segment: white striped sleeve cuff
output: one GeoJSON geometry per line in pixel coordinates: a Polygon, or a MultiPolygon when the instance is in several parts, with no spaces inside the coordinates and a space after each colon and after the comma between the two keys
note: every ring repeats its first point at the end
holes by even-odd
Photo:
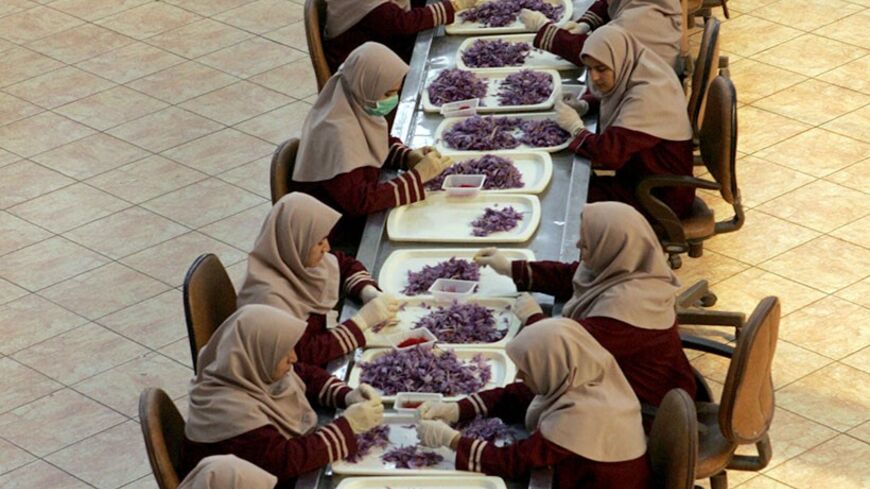
{"type": "Polygon", "coordinates": [[[347,443],[340,429],[334,424],[327,424],[319,429],[316,433],[321,439],[326,446],[330,462],[332,462],[346,458],[349,454],[347,443]]]}
{"type": "Polygon", "coordinates": [[[447,23],[448,15],[445,7],[443,3],[439,2],[425,6],[431,11],[433,17],[434,25],[443,25],[447,23]]]}
{"type": "Polygon", "coordinates": [[[318,398],[322,406],[330,406],[334,407],[337,405],[337,401],[336,397],[338,392],[346,385],[334,377],[332,377],[326,381],[320,391],[318,398]]]}
{"type": "Polygon", "coordinates": [[[351,275],[346,279],[345,284],[345,293],[350,294],[353,289],[361,283],[373,280],[370,274],[367,270],[362,270],[351,275]]]}
{"type": "Polygon", "coordinates": [[[344,353],[349,353],[359,347],[359,345],[354,335],[346,326],[342,324],[330,329],[329,332],[334,336],[341,346],[344,353]]]}
{"type": "Polygon", "coordinates": [[[488,442],[481,440],[474,440],[471,445],[469,452],[468,469],[473,472],[483,472],[483,470],[481,461],[483,452],[488,442]]]}
{"type": "Polygon", "coordinates": [[[551,51],[554,43],[554,39],[560,28],[553,23],[548,23],[543,27],[544,31],[541,37],[540,48],[547,51],[551,51]]]}
{"type": "Polygon", "coordinates": [[[472,406],[474,407],[475,413],[477,416],[481,416],[485,417],[488,413],[487,408],[481,397],[477,394],[473,394],[467,397],[467,398],[472,406]]]}

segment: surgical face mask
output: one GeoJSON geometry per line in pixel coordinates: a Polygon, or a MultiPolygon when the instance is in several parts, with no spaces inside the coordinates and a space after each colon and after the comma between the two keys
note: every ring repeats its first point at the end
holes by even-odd
{"type": "Polygon", "coordinates": [[[395,109],[398,104],[399,100],[398,94],[394,94],[394,95],[378,101],[375,107],[364,107],[364,109],[368,114],[378,116],[385,116],[395,109]]]}

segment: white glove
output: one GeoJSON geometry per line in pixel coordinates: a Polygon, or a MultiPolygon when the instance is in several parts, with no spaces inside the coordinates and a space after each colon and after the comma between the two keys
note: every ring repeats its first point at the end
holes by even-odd
{"type": "Polygon", "coordinates": [[[371,385],[362,382],[357,388],[352,390],[346,395],[345,402],[348,406],[368,401],[380,403],[382,402],[380,394],[371,385]]]}
{"type": "Polygon", "coordinates": [[[434,448],[445,446],[450,447],[454,439],[460,436],[460,433],[442,421],[424,420],[418,423],[416,428],[417,436],[423,446],[434,448]]]}
{"type": "Polygon", "coordinates": [[[478,0],[450,0],[450,4],[451,3],[455,11],[466,10],[474,7],[478,4],[478,0]]]}
{"type": "Polygon", "coordinates": [[[583,22],[579,22],[569,21],[564,24],[561,28],[568,30],[570,33],[579,35],[582,34],[588,34],[591,30],[591,26],[587,23],[583,22]]]}
{"type": "Polygon", "coordinates": [[[569,132],[572,137],[577,135],[584,127],[583,121],[577,111],[563,102],[562,100],[558,100],[555,105],[556,117],[555,122],[563,129],[569,132]]]}
{"type": "Polygon", "coordinates": [[[514,307],[514,312],[520,319],[523,325],[525,325],[529,318],[537,314],[543,314],[543,311],[541,307],[529,293],[521,293],[518,297],[514,307]]]}
{"type": "Polygon", "coordinates": [[[541,28],[551,21],[547,16],[540,12],[523,8],[520,13],[519,18],[522,22],[528,31],[536,32],[541,28]]]}
{"type": "Polygon", "coordinates": [[[398,299],[388,294],[381,294],[376,298],[365,304],[351,319],[360,329],[365,330],[369,329],[381,323],[394,321],[400,306],[398,299]]]}
{"type": "Polygon", "coordinates": [[[348,421],[353,432],[356,434],[364,433],[381,424],[383,417],[384,405],[380,402],[369,401],[361,403],[353,404],[344,411],[343,415],[348,421]]]}
{"type": "Polygon", "coordinates": [[[363,303],[366,304],[383,294],[383,293],[374,286],[370,285],[366,285],[360,292],[360,298],[363,303]]]}
{"type": "Polygon", "coordinates": [[[582,98],[580,94],[575,95],[571,94],[563,94],[562,100],[565,104],[572,108],[581,116],[585,115],[589,110],[590,107],[588,102],[582,98]]]}
{"type": "Polygon", "coordinates": [[[421,418],[425,420],[434,420],[432,419],[442,420],[452,424],[458,422],[460,413],[459,405],[455,402],[429,401],[425,402],[418,408],[421,418]]]}
{"type": "Polygon", "coordinates": [[[441,155],[435,148],[431,146],[425,146],[413,150],[408,153],[407,159],[408,165],[412,168],[417,164],[424,159],[425,156],[431,153],[435,153],[439,158],[441,155]]]}
{"type": "Polygon", "coordinates": [[[423,183],[425,183],[441,174],[445,170],[453,164],[453,160],[449,157],[442,157],[435,152],[431,152],[425,156],[423,160],[415,166],[413,169],[418,172],[423,183]]]}
{"type": "Polygon", "coordinates": [[[480,250],[474,255],[473,259],[475,263],[481,266],[489,266],[497,273],[508,277],[512,277],[512,261],[507,258],[505,254],[501,252],[495,247],[488,247],[480,250]]]}

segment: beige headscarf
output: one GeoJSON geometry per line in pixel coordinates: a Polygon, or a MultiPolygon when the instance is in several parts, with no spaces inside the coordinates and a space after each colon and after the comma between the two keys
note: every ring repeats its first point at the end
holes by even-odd
{"type": "Polygon", "coordinates": [[[325,32],[327,39],[332,39],[342,34],[355,25],[370,12],[382,4],[392,1],[405,10],[411,10],[410,0],[327,0],[327,14],[325,32]]]}
{"type": "Polygon", "coordinates": [[[676,319],[675,310],[675,295],[681,283],[668,265],[659,242],[648,221],[636,210],[627,204],[616,202],[587,203],[582,211],[580,239],[587,251],[573,278],[574,295],[562,309],[562,315],[578,321],[588,317],[611,317],[643,329],[667,329],[672,327],[676,319]]]}
{"type": "Polygon", "coordinates": [[[310,314],[327,314],[339,301],[340,273],[338,262],[335,256],[328,252],[315,267],[305,267],[304,262],[311,248],[327,236],[340,218],[341,214],[307,194],[296,192],[284,196],[275,204],[266,219],[249,256],[247,274],[237,299],[237,306],[249,304],[266,304],[287,311],[297,318],[306,320],[310,314]]]}
{"type": "Polygon", "coordinates": [[[546,319],[524,329],[507,344],[506,351],[511,359],[540,393],[534,398],[526,413],[526,428],[530,431],[538,430],[550,441],[585,458],[601,462],[616,462],[636,459],[645,453],[646,445],[641,416],[640,404],[613,357],[584,329],[571,319],[546,319]]]}
{"type": "Polygon", "coordinates": [[[613,126],[622,127],[652,135],[669,141],[683,141],[692,139],[692,130],[687,111],[685,95],[672,67],[645,47],[635,38],[621,27],[609,24],[594,30],[585,43],[580,57],[591,56],[614,71],[615,87],[605,94],[599,93],[593,83],[589,85],[591,92],[601,99],[599,125],[601,131],[613,126]]]}
{"type": "Polygon", "coordinates": [[[301,131],[301,140],[292,179],[298,182],[313,182],[324,181],[365,166],[380,168],[389,152],[389,136],[387,120],[383,117],[368,114],[363,108],[367,105],[373,108],[386,92],[398,86],[410,68],[398,56],[382,44],[367,42],[353,51],[339,69],[326,83],[306,118],[301,131]]]}
{"type": "Polygon", "coordinates": [[[277,477],[249,462],[233,455],[217,455],[204,458],[196,466],[184,479],[179,485],[177,489],[273,489],[277,482],[277,477]]]}
{"type": "Polygon", "coordinates": [[[290,438],[306,434],[316,426],[317,418],[305,395],[305,385],[292,369],[284,378],[272,379],[271,375],[279,361],[291,351],[305,330],[305,323],[276,308],[263,305],[248,305],[240,308],[222,324],[199,354],[197,372],[189,388],[189,419],[185,427],[185,435],[194,442],[211,443],[225,440],[263,426],[272,425],[285,437],[290,438]]]}
{"type": "Polygon", "coordinates": [[[609,25],[616,25],[631,33],[641,43],[659,56],[674,68],[677,66],[682,36],[682,12],[679,0],[613,0],[609,2],[608,13],[611,19],[609,25]]]}

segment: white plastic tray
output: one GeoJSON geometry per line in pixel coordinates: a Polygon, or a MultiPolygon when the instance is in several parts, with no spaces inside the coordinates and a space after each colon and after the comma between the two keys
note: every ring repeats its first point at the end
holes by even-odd
{"type": "MultiPolygon", "coordinates": [[[[485,360],[492,370],[491,380],[480,390],[502,387],[514,381],[516,374],[516,368],[503,349],[489,348],[478,348],[474,349],[455,349],[457,357],[461,360],[467,361],[478,354],[483,354],[485,360]]],[[[347,385],[352,388],[358,387],[360,383],[361,368],[359,366],[359,362],[367,362],[393,350],[388,348],[364,350],[359,361],[355,362],[350,371],[348,378],[347,385]]],[[[457,401],[463,399],[467,395],[451,396],[444,395],[444,402],[457,401]]],[[[387,403],[394,403],[395,395],[383,395],[382,400],[387,403]]],[[[438,344],[437,348],[447,349],[438,344]]]]}
{"type": "MultiPolygon", "coordinates": [[[[445,149],[441,153],[448,154],[456,163],[468,160],[480,158],[488,154],[511,160],[521,174],[524,186],[519,188],[503,189],[481,190],[482,194],[522,193],[539,194],[547,187],[552,177],[553,169],[552,158],[549,153],[542,151],[508,150],[481,152],[457,152],[445,149]]],[[[434,194],[441,191],[426,191],[434,194]]]]}
{"type": "MultiPolygon", "coordinates": [[[[498,95],[500,86],[507,76],[520,70],[513,68],[495,69],[485,72],[478,72],[474,75],[487,83],[487,93],[480,101],[484,104],[477,107],[477,113],[491,113],[551,110],[561,90],[561,78],[557,71],[551,70],[534,70],[547,73],[553,81],[553,90],[549,98],[539,104],[519,105],[499,105],[498,95]]],[[[428,88],[442,70],[433,71],[429,72],[427,81],[422,94],[423,111],[433,113],[439,113],[442,107],[434,105],[429,98],[428,88]]]]}
{"type": "MultiPolygon", "coordinates": [[[[394,477],[385,476],[381,477],[349,477],[342,480],[336,489],[438,489],[506,489],[505,483],[500,477],[488,476],[480,476],[465,472],[462,478],[446,476],[394,477]]],[[[391,469],[389,473],[395,473],[391,469]]]]}
{"type": "MultiPolygon", "coordinates": [[[[446,33],[452,35],[478,35],[497,34],[518,33],[526,31],[523,23],[518,19],[512,23],[502,27],[486,27],[479,23],[475,22],[466,22],[461,19],[460,15],[463,11],[455,13],[455,22],[446,26],[445,29],[446,33]]],[[[570,20],[573,13],[573,2],[570,0],[550,0],[549,3],[557,5],[563,5],[565,8],[562,16],[556,23],[560,25],[570,20]]]]}
{"type": "Polygon", "coordinates": [[[387,230],[389,238],[394,241],[461,243],[518,243],[528,241],[537,230],[541,217],[541,206],[537,196],[524,194],[481,194],[475,197],[450,197],[441,193],[430,193],[424,201],[392,209],[387,220],[387,230]],[[492,233],[487,236],[473,236],[471,222],[483,215],[487,206],[502,209],[510,205],[519,212],[523,213],[523,218],[513,230],[492,233]]]}
{"type": "MultiPolygon", "coordinates": [[[[432,266],[452,258],[464,259],[470,261],[477,252],[478,248],[462,248],[456,249],[439,248],[435,249],[407,249],[394,251],[389,255],[380,268],[378,276],[378,282],[383,291],[394,295],[403,296],[402,292],[407,285],[407,276],[409,271],[418,272],[425,266],[432,266]]],[[[478,293],[478,297],[493,297],[516,296],[517,290],[511,278],[498,274],[489,267],[481,267],[478,293]]],[[[500,250],[510,261],[518,260],[535,261],[535,255],[530,249],[502,248],[500,250]]],[[[431,296],[419,295],[414,297],[425,298],[432,300],[431,296]]]]}
{"type": "MultiPolygon", "coordinates": [[[[469,117],[453,117],[443,119],[436,129],[434,135],[436,148],[443,153],[448,153],[457,152],[458,150],[448,147],[443,140],[443,134],[454,125],[468,118],[469,117]]],[[[518,118],[522,120],[555,120],[556,112],[545,112],[541,113],[517,113],[492,115],[492,117],[507,117],[518,118]]],[[[535,147],[526,145],[522,143],[517,147],[512,150],[525,152],[532,151],[557,152],[566,149],[571,141],[570,137],[560,145],[547,147],[535,147]]],[[[517,128],[514,133],[515,137],[519,138],[521,134],[521,129],[517,128]]]]}
{"type": "MultiPolygon", "coordinates": [[[[369,330],[365,331],[367,348],[391,346],[388,340],[388,335],[412,330],[416,322],[433,311],[440,306],[448,306],[448,303],[436,303],[429,297],[416,296],[402,300],[405,305],[403,310],[398,313],[399,322],[395,325],[385,328],[378,333],[374,333],[369,330]]],[[[518,333],[520,326],[520,320],[512,310],[516,300],[501,298],[472,298],[466,302],[479,304],[494,310],[497,329],[507,329],[506,336],[497,342],[460,344],[439,343],[439,347],[446,347],[458,350],[471,348],[476,350],[481,347],[494,348],[502,348],[518,333]]]]}
{"type": "Polygon", "coordinates": [[[579,67],[570,61],[551,53],[533,46],[535,34],[515,34],[517,35],[497,36],[489,37],[485,36],[479,37],[468,37],[459,47],[456,56],[456,68],[482,72],[486,72],[508,68],[519,69],[519,68],[540,69],[569,70],[577,70],[579,67]],[[532,48],[530,53],[522,65],[500,67],[480,68],[467,66],[462,59],[462,55],[474,41],[481,40],[491,40],[498,39],[513,43],[517,43],[524,42],[529,44],[532,48]]]}

